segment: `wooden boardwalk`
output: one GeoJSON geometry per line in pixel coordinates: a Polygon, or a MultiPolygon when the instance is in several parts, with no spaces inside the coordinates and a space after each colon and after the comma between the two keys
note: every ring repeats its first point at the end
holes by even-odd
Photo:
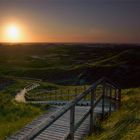
{"type": "MultiPolygon", "coordinates": [[[[70,122],[69,123],[70,117],[70,111],[69,111],[66,113],[55,122],[50,127],[46,129],[39,135],[32,139],[37,140],[64,140],[67,135],[68,135],[70,122]]],[[[50,118],[51,117],[63,107],[61,106],[52,106],[47,112],[47,113],[39,117],[29,124],[27,125],[22,129],[14,135],[7,139],[8,140],[20,140],[28,134],[32,133],[32,131],[35,128],[39,127],[42,123],[43,122],[49,120],[50,118]]],[[[88,116],[87,118],[80,127],[75,133],[75,140],[81,140],[85,138],[89,133],[89,126],[90,121],[88,116]]],[[[90,107],[88,106],[76,106],[75,111],[75,121],[78,122],[84,114],[85,114],[89,111],[90,107]]],[[[94,110],[94,115],[93,119],[96,119],[96,116],[98,116],[102,113],[101,102],[103,101],[100,101],[94,110]]],[[[105,112],[107,113],[109,110],[109,99],[105,99],[105,112]]],[[[112,106],[111,111],[115,111],[115,106],[112,102],[112,106]]]]}
{"type": "MultiPolygon", "coordinates": [[[[106,80],[103,79],[99,80],[95,83],[88,89],[73,100],[62,106],[58,106],[56,105],[50,108],[47,113],[41,116],[35,120],[31,123],[27,125],[22,129],[14,135],[7,139],[8,140],[69,140],[81,140],[94,131],[94,126],[96,122],[96,120],[99,116],[103,118],[102,119],[113,111],[117,110],[119,102],[120,102],[120,89],[117,88],[117,86],[110,82],[106,81],[106,85],[105,86],[105,81],[106,80]],[[95,100],[95,92],[93,92],[97,86],[97,85],[102,84],[103,82],[103,91],[99,97],[95,100]],[[79,102],[88,94],[90,94],[91,99],[90,100],[86,106],[79,106],[78,103],[79,102]],[[114,90],[114,96],[112,93],[112,88],[116,89],[114,90]]],[[[43,103],[39,101],[38,101],[34,101],[31,103],[43,103]]]]}
{"type": "MultiPolygon", "coordinates": [[[[67,139],[68,134],[70,130],[69,131],[70,126],[69,128],[70,123],[69,120],[70,120],[69,115],[70,112],[68,110],[68,112],[63,115],[63,116],[53,123],[50,127],[46,129],[39,135],[33,140],[37,140],[64,140],[66,137],[67,139]]],[[[78,140],[83,138],[88,134],[89,126],[89,116],[80,127],[75,133],[74,138],[75,136],[75,140],[78,140]]],[[[76,112],[76,115],[75,113],[76,117],[75,120],[76,122],[80,120],[81,116],[85,114],[89,109],[89,107],[77,107],[75,108],[76,112]]]]}

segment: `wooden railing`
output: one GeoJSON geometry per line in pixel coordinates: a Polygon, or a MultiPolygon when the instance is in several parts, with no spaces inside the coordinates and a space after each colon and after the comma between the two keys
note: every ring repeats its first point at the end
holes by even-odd
{"type": "MultiPolygon", "coordinates": [[[[121,101],[121,89],[114,83],[106,78],[101,78],[90,86],[89,88],[82,93],[75,97],[75,99],[74,99],[64,106],[56,113],[51,116],[47,121],[42,123],[40,126],[40,127],[33,129],[31,133],[22,139],[23,140],[29,140],[33,139],[37,136],[43,131],[50,126],[57,120],[62,116],[68,111],[70,111],[70,120],[69,131],[65,138],[63,139],[67,139],[74,140],[74,135],[75,131],[79,128],[86,118],[90,116],[90,128],[89,133],[92,133],[94,128],[94,121],[93,117],[94,110],[98,103],[101,102],[102,102],[102,119],[104,118],[105,114],[105,97],[107,97],[110,99],[108,100],[119,102],[121,101]],[[82,116],[78,122],[75,122],[75,107],[77,103],[86,97],[87,96],[91,97],[90,98],[90,109],[82,116]],[[102,91],[100,95],[101,96],[95,97],[97,96],[95,91],[96,91],[97,86],[100,86],[98,85],[102,85],[102,91]]],[[[108,111],[110,114],[111,112],[111,101],[110,103],[108,111]]]]}
{"type": "Polygon", "coordinates": [[[80,93],[81,93],[86,90],[89,86],[90,85],[86,85],[82,86],[77,86],[70,88],[71,87],[67,88],[64,88],[63,90],[63,88],[55,90],[44,90],[33,93],[28,93],[25,95],[26,101],[63,101],[68,102],[72,100],[80,93]]]}

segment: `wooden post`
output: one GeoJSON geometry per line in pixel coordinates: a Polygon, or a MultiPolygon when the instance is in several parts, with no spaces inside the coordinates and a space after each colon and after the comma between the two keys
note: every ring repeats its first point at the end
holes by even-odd
{"type": "Polygon", "coordinates": [[[90,110],[90,133],[91,135],[94,129],[94,122],[93,117],[94,109],[93,108],[94,104],[95,92],[93,90],[91,93],[91,99],[90,103],[91,101],[90,110]]]}
{"type": "Polygon", "coordinates": [[[104,109],[105,104],[104,97],[105,99],[105,94],[106,86],[104,81],[103,85],[103,89],[102,100],[102,121],[104,118],[104,112],[105,114],[104,109]]]}
{"type": "Polygon", "coordinates": [[[57,95],[56,90],[54,91],[55,95],[55,102],[57,99],[57,95]]]}
{"type": "Polygon", "coordinates": [[[119,98],[118,96],[120,103],[121,101],[121,89],[119,89],[118,92],[119,98]]]}
{"type": "Polygon", "coordinates": [[[115,87],[115,100],[117,100],[117,89],[115,87]]]}
{"type": "Polygon", "coordinates": [[[110,98],[109,107],[109,114],[111,114],[111,104],[112,92],[112,88],[110,86],[109,95],[109,100],[110,98]]]}
{"type": "Polygon", "coordinates": [[[107,96],[108,92],[108,87],[106,85],[104,96],[107,96]]]}
{"type": "Polygon", "coordinates": [[[61,100],[63,100],[62,94],[62,90],[61,88],[60,93],[61,100]]]}
{"type": "Polygon", "coordinates": [[[77,95],[77,88],[75,88],[75,98],[77,95]]]}
{"type": "Polygon", "coordinates": [[[94,101],[96,101],[96,88],[94,91],[94,101]]]}
{"type": "Polygon", "coordinates": [[[70,99],[70,93],[68,88],[68,102],[70,99]]]}
{"type": "Polygon", "coordinates": [[[109,98],[110,94],[110,87],[108,85],[107,90],[107,95],[109,98]]]}
{"type": "Polygon", "coordinates": [[[48,96],[49,94],[49,100],[51,100],[51,95],[49,91],[48,96]]]}
{"type": "Polygon", "coordinates": [[[117,109],[121,108],[120,107],[121,101],[121,89],[118,89],[118,93],[116,94],[118,94],[117,105],[117,109]]]}
{"type": "Polygon", "coordinates": [[[84,85],[84,92],[86,89],[86,85],[84,85]]]}
{"type": "Polygon", "coordinates": [[[74,140],[74,133],[75,119],[75,106],[73,106],[70,110],[70,133],[69,137],[70,135],[70,140],[74,140]]]}

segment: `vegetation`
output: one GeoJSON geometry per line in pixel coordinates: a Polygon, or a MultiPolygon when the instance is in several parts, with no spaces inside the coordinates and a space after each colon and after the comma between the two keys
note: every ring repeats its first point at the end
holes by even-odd
{"type": "Polygon", "coordinates": [[[140,97],[138,93],[140,89],[135,87],[140,86],[140,68],[139,64],[140,60],[140,46],[136,45],[125,45],[103,44],[0,44],[0,87],[3,87],[3,78],[12,79],[10,83],[0,90],[0,140],[4,139],[15,132],[20,128],[45,111],[47,107],[41,106],[34,106],[16,103],[13,99],[18,91],[36,80],[40,80],[41,86],[34,90],[30,92],[30,98],[35,94],[43,97],[46,93],[42,90],[55,90],[64,93],[68,93],[68,90],[73,91],[69,94],[75,94],[75,88],[79,89],[83,88],[83,85],[90,85],[95,81],[103,76],[105,76],[119,84],[123,89],[123,101],[122,108],[117,113],[113,113],[110,119],[105,121],[102,126],[99,122],[97,132],[91,137],[87,139],[93,139],[106,140],[110,139],[114,140],[127,139],[132,139],[136,140],[140,139],[139,137],[140,125],[140,120],[139,111],[140,105],[139,103],[140,97]],[[127,88],[135,88],[133,89],[124,90],[127,88]]]}
{"type": "MultiPolygon", "coordinates": [[[[65,101],[67,100],[71,100],[75,98],[75,96],[79,95],[81,93],[86,90],[89,86],[90,85],[78,86],[70,86],[66,85],[66,86],[51,84],[49,82],[49,84],[45,82],[41,82],[41,86],[39,88],[35,89],[30,92],[26,94],[26,100],[31,101],[29,100],[34,101],[42,101],[47,100],[45,101],[56,100],[62,100],[60,101],[65,100],[65,101]]],[[[87,98],[89,97],[84,97],[87,98]]]]}
{"type": "Polygon", "coordinates": [[[105,76],[120,84],[122,87],[126,88],[134,86],[139,86],[140,82],[140,77],[139,73],[140,69],[139,65],[140,55],[140,47],[135,45],[126,45],[102,44],[104,45],[98,44],[76,44],[72,45],[68,44],[18,44],[10,45],[2,44],[0,47],[0,75],[7,76],[25,77],[36,78],[53,83],[62,84],[62,85],[67,84],[83,84],[88,83],[86,84],[92,83],[101,77],[105,76]],[[131,81],[133,81],[133,86],[131,82],[131,81]]]}
{"type": "MultiPolygon", "coordinates": [[[[30,122],[35,118],[48,110],[47,109],[48,106],[42,105],[29,105],[22,103],[18,103],[14,101],[14,98],[17,93],[22,89],[28,85],[36,81],[32,80],[25,80],[17,78],[13,78],[14,82],[13,84],[9,86],[0,91],[0,140],[4,140],[5,139],[9,136],[13,134],[21,128],[30,122]]],[[[62,86],[46,82],[40,82],[39,81],[40,85],[37,89],[32,90],[29,95],[31,96],[33,95],[37,96],[39,93],[40,92],[44,90],[51,90],[49,91],[56,90],[61,90],[66,91],[69,89],[70,89],[74,92],[70,93],[70,94],[74,93],[75,88],[82,88],[79,86],[62,86]]],[[[40,93],[40,96],[44,96],[45,95],[43,91],[41,95],[40,93]]]]}
{"type": "Polygon", "coordinates": [[[97,129],[95,133],[86,140],[139,140],[140,138],[140,93],[140,88],[133,88],[129,89],[123,90],[122,96],[123,95],[122,101],[122,105],[119,111],[113,113],[110,118],[103,122],[102,124],[98,122],[97,129]]]}
{"type": "Polygon", "coordinates": [[[27,81],[21,80],[23,81],[19,80],[14,83],[14,84],[9,87],[8,87],[5,89],[0,91],[0,140],[4,140],[5,139],[12,134],[17,131],[26,124],[30,122],[36,117],[43,113],[46,110],[45,107],[37,106],[33,106],[25,104],[20,103],[16,103],[14,100],[14,96],[16,93],[17,92],[26,85],[30,83],[27,81]]]}

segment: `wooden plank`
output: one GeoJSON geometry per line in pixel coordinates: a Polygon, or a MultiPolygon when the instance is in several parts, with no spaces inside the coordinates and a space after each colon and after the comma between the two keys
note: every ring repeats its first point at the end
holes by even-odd
{"type": "MultiPolygon", "coordinates": [[[[118,86],[107,79],[105,78],[101,78],[103,79],[100,79],[96,82],[89,88],[87,89],[82,93],[75,97],[75,99],[67,103],[67,101],[57,101],[59,102],[53,101],[32,101],[28,102],[34,104],[38,103],[43,104],[48,103],[52,104],[56,103],[61,104],[67,104],[61,108],[57,108],[59,110],[50,115],[42,116],[41,115],[40,119],[34,120],[31,124],[26,126],[23,130],[16,135],[15,138],[18,137],[22,140],[29,140],[33,139],[38,140],[47,140],[45,139],[51,140],[55,140],[66,139],[69,135],[71,140],[84,138],[83,137],[88,134],[89,130],[89,124],[91,124],[90,127],[90,131],[92,128],[94,116],[93,118],[93,110],[94,108],[94,112],[99,114],[102,113],[103,117],[105,113],[109,111],[109,105],[113,106],[112,105],[110,99],[112,98],[106,98],[105,93],[105,84],[109,84],[107,86],[111,85],[110,87],[116,89],[114,90],[119,90],[118,86]],[[89,95],[90,95],[90,92],[94,91],[94,89],[100,84],[104,84],[103,88],[103,92],[100,96],[99,95],[97,100],[93,101],[93,97],[91,95],[91,101],[84,101],[83,103],[83,99],[89,95]],[[91,105],[91,108],[81,107],[75,106],[79,104],[91,105]],[[90,118],[89,116],[90,113],[90,118]]],[[[110,111],[112,111],[112,106],[110,111]]],[[[61,94],[62,96],[62,92],[61,90],[61,94]]]]}

